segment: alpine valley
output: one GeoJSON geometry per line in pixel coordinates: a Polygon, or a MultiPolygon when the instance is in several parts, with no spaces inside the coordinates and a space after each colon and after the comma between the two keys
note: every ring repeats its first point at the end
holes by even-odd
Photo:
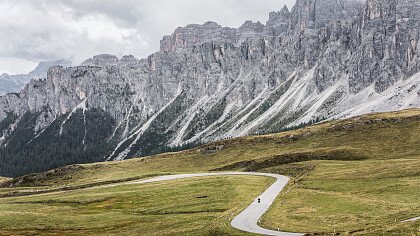
{"type": "Polygon", "coordinates": [[[47,170],[69,164],[116,160],[148,155],[211,141],[262,133],[270,133],[327,120],[348,118],[367,113],[392,111],[420,107],[420,7],[420,0],[298,0],[292,10],[285,7],[279,11],[270,13],[267,23],[246,21],[239,29],[223,27],[211,21],[202,25],[194,24],[179,28],[171,35],[163,37],[159,51],[142,60],[129,56],[97,55],[76,67],[51,66],[46,79],[32,79],[20,93],[10,93],[0,98],[0,176],[12,177],[47,170]]]}

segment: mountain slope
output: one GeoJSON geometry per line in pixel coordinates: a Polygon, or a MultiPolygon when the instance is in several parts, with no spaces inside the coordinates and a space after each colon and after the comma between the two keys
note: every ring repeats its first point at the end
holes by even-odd
{"type": "MultiPolygon", "coordinates": [[[[101,137],[109,148],[99,156],[91,157],[97,160],[117,160],[160,152],[167,147],[275,131],[290,127],[327,119],[344,118],[376,111],[388,111],[419,107],[420,60],[418,56],[419,27],[420,19],[416,13],[420,8],[418,1],[410,0],[371,0],[365,1],[299,0],[290,12],[285,6],[281,11],[271,13],[265,25],[248,21],[238,29],[222,27],[212,21],[201,25],[190,25],[176,29],[174,34],[162,38],[160,51],[141,61],[129,55],[120,59],[111,55],[99,55],[87,60],[80,66],[66,69],[58,67],[50,69],[47,81],[31,81],[20,94],[11,94],[0,98],[0,119],[3,123],[1,145],[5,147],[16,131],[20,120],[29,113],[33,115],[31,127],[27,133],[28,139],[43,140],[42,131],[48,128],[55,138],[61,138],[67,119],[78,119],[78,123],[84,126],[76,136],[84,137],[87,130],[91,130],[85,121],[87,111],[95,109],[112,121],[107,128],[110,132],[101,137]]],[[[79,138],[76,150],[84,146],[84,138],[79,138]]],[[[10,150],[7,158],[13,159],[17,150],[10,150]]],[[[74,158],[79,162],[88,162],[82,158],[74,158]]],[[[43,158],[32,161],[46,162],[43,158]]],[[[47,164],[38,170],[48,169],[47,164]]],[[[44,154],[51,160],[53,155],[44,154]]]]}
{"type": "MultiPolygon", "coordinates": [[[[420,109],[412,109],[397,112],[385,113],[377,113],[341,120],[325,122],[296,130],[266,135],[243,137],[212,142],[189,150],[179,152],[160,154],[154,156],[132,159],[121,162],[117,161],[82,165],[73,165],[39,174],[32,174],[17,178],[11,183],[16,183],[20,186],[38,186],[54,184],[60,186],[79,184],[95,181],[102,182],[117,179],[135,178],[141,175],[177,173],[217,170],[259,171],[270,166],[287,166],[291,163],[313,160],[388,160],[396,158],[404,158],[420,156],[419,139],[420,135],[420,109]],[[67,178],[76,174],[81,175],[76,178],[67,178]]],[[[294,168],[289,169],[284,168],[280,174],[291,176],[297,176],[306,169],[301,170],[294,168]]]]}
{"type": "Polygon", "coordinates": [[[220,235],[241,235],[229,226],[232,216],[231,200],[244,207],[237,199],[237,195],[252,200],[252,189],[260,188],[268,183],[258,179],[240,179],[224,178],[175,181],[154,185],[106,186],[112,183],[125,182],[157,175],[214,171],[253,171],[284,174],[292,177],[288,187],[261,221],[261,225],[268,228],[310,233],[314,235],[348,234],[357,235],[416,235],[420,222],[404,223],[399,222],[419,215],[420,204],[417,200],[420,192],[420,109],[397,112],[373,114],[344,120],[328,122],[298,130],[262,136],[245,137],[215,142],[190,150],[122,161],[69,166],[43,173],[25,176],[6,182],[0,190],[0,207],[7,213],[0,225],[2,230],[20,234],[43,231],[52,234],[85,232],[89,234],[130,234],[137,235],[155,229],[157,235],[172,234],[166,230],[176,223],[175,232],[184,232],[192,225],[201,224],[192,234],[207,234],[209,229],[217,229],[220,235]],[[27,225],[31,220],[45,222],[37,228],[27,225]],[[63,217],[62,206],[70,211],[63,217]],[[19,213],[24,213],[28,220],[24,220],[19,213]],[[44,190],[52,194],[41,194],[44,190]],[[132,222],[127,228],[126,221],[132,222]]]}

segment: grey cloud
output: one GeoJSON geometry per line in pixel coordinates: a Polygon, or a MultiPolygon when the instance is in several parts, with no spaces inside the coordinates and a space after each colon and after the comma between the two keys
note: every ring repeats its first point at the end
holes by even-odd
{"type": "Polygon", "coordinates": [[[137,25],[142,19],[143,13],[140,11],[144,1],[122,0],[117,1],[113,0],[104,0],[100,1],[96,0],[44,0],[50,4],[60,4],[67,7],[71,10],[72,15],[76,18],[80,18],[88,15],[103,14],[113,19],[117,25],[124,27],[131,27],[137,25]]]}
{"type": "MultiPolygon", "coordinates": [[[[172,33],[175,28],[192,23],[203,23],[211,20],[225,26],[239,27],[246,19],[265,22],[270,11],[278,11],[285,4],[292,6],[293,0],[133,0],[0,0],[0,36],[0,58],[17,61],[22,60],[29,61],[34,63],[43,60],[66,58],[72,59],[75,63],[79,63],[85,59],[99,53],[109,53],[121,56],[131,54],[141,58],[158,50],[160,38],[165,35],[172,33]]],[[[0,64],[0,70],[6,66],[0,64]]]]}

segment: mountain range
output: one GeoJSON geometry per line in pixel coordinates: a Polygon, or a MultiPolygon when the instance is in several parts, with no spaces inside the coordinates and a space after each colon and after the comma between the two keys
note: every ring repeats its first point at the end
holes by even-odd
{"type": "Polygon", "coordinates": [[[20,92],[28,82],[32,79],[39,79],[47,77],[47,73],[49,68],[55,66],[70,66],[71,62],[67,60],[56,60],[52,61],[46,61],[40,62],[36,68],[27,74],[10,75],[6,73],[0,74],[0,96],[4,95],[8,93],[20,92]]]}
{"type": "Polygon", "coordinates": [[[292,10],[285,7],[279,11],[270,13],[267,23],[246,21],[239,29],[223,27],[214,22],[177,28],[173,34],[162,38],[159,51],[142,60],[131,56],[96,55],[76,67],[50,67],[47,79],[31,80],[21,92],[8,94],[0,98],[0,176],[15,176],[49,169],[68,164],[122,159],[158,153],[172,148],[234,137],[274,132],[324,120],[346,118],[367,113],[398,110],[420,106],[420,49],[418,45],[420,37],[420,2],[416,0],[298,0],[292,10]]]}

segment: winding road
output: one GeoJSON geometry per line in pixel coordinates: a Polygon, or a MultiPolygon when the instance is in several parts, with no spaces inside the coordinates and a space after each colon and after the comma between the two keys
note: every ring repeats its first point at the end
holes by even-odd
{"type": "MultiPolygon", "coordinates": [[[[130,182],[124,184],[141,184],[165,181],[189,178],[198,177],[217,176],[236,175],[240,175],[263,176],[276,178],[276,182],[272,184],[269,188],[258,197],[261,201],[259,204],[256,200],[232,220],[231,225],[235,228],[247,232],[266,235],[281,236],[301,236],[304,234],[275,231],[263,228],[258,225],[259,220],[272,204],[276,198],[289,181],[288,177],[280,175],[267,173],[245,172],[221,172],[219,173],[207,173],[187,174],[173,175],[161,176],[139,181],[130,182]]],[[[122,184],[114,184],[118,186],[122,184]]]]}
{"type": "Polygon", "coordinates": [[[420,220],[420,217],[416,217],[402,221],[400,222],[413,222],[419,220],[420,220]]]}

